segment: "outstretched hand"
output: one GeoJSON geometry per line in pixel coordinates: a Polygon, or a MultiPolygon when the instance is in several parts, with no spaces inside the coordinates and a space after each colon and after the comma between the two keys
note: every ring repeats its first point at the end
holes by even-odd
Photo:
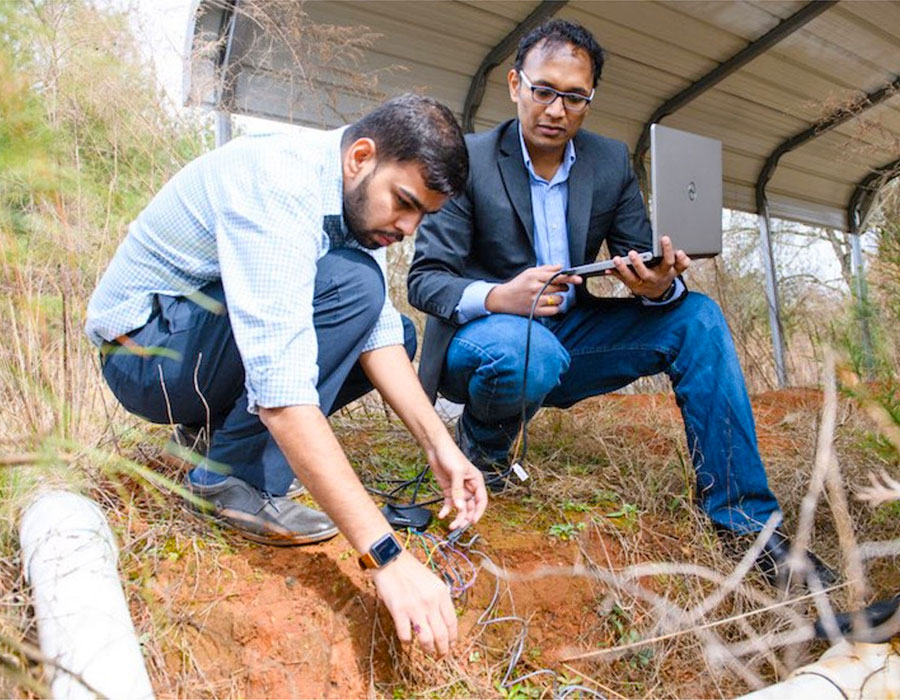
{"type": "Polygon", "coordinates": [[[438,518],[446,518],[455,508],[456,516],[450,524],[448,529],[453,530],[476,523],[486,510],[488,499],[483,476],[480,470],[467,459],[452,440],[447,440],[429,456],[429,462],[434,476],[444,495],[443,506],[438,514],[438,518]]]}
{"type": "Polygon", "coordinates": [[[395,560],[374,572],[373,577],[377,591],[392,617],[399,640],[406,643],[415,638],[426,652],[443,656],[447,654],[452,643],[456,641],[458,632],[456,615],[448,586],[405,549],[395,560]]]}

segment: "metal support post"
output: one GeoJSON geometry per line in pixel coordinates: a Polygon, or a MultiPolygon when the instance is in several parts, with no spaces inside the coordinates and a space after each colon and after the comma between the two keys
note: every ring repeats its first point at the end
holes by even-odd
{"type": "Polygon", "coordinates": [[[851,267],[855,288],[856,303],[862,342],[862,364],[866,379],[872,380],[874,372],[874,350],[869,319],[870,311],[868,303],[866,282],[860,235],[857,220],[852,227],[856,230],[850,234],[851,240],[851,267]]]}
{"type": "Polygon", "coordinates": [[[758,223],[760,234],[760,250],[765,274],[766,290],[773,347],[776,375],[779,388],[785,388],[787,384],[783,335],[777,287],[776,271],[770,233],[770,225],[767,206],[764,206],[758,217],[758,223]]]}
{"type": "Polygon", "coordinates": [[[215,135],[215,143],[216,147],[220,147],[232,139],[232,117],[229,112],[221,110],[216,110],[215,135]]]}

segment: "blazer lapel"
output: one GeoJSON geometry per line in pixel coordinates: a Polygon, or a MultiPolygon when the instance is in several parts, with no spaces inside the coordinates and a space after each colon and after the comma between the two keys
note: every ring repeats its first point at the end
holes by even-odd
{"type": "Polygon", "coordinates": [[[585,149],[579,150],[576,142],[576,159],[569,173],[568,186],[567,223],[570,259],[572,266],[584,264],[589,220],[592,202],[592,193],[593,185],[592,168],[585,149]]]}
{"type": "Polygon", "coordinates": [[[502,179],[508,195],[523,226],[530,242],[534,245],[533,216],[529,181],[522,154],[518,134],[518,122],[514,119],[509,125],[502,139],[500,146],[500,155],[498,162],[502,179]]]}

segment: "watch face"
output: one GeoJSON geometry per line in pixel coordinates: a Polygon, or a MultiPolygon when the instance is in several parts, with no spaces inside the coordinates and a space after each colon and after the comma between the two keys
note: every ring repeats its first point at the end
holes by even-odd
{"type": "Polygon", "coordinates": [[[383,565],[401,553],[401,548],[393,535],[388,535],[373,545],[370,551],[373,556],[376,560],[379,566],[383,565]]]}

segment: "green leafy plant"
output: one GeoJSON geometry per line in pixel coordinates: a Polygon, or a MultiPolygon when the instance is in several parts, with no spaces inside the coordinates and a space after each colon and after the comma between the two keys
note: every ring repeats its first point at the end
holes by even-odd
{"type": "Polygon", "coordinates": [[[568,540],[573,538],[580,532],[584,530],[586,526],[585,522],[573,523],[565,522],[567,523],[558,523],[552,524],[549,528],[549,532],[550,536],[563,540],[568,540]]]}

